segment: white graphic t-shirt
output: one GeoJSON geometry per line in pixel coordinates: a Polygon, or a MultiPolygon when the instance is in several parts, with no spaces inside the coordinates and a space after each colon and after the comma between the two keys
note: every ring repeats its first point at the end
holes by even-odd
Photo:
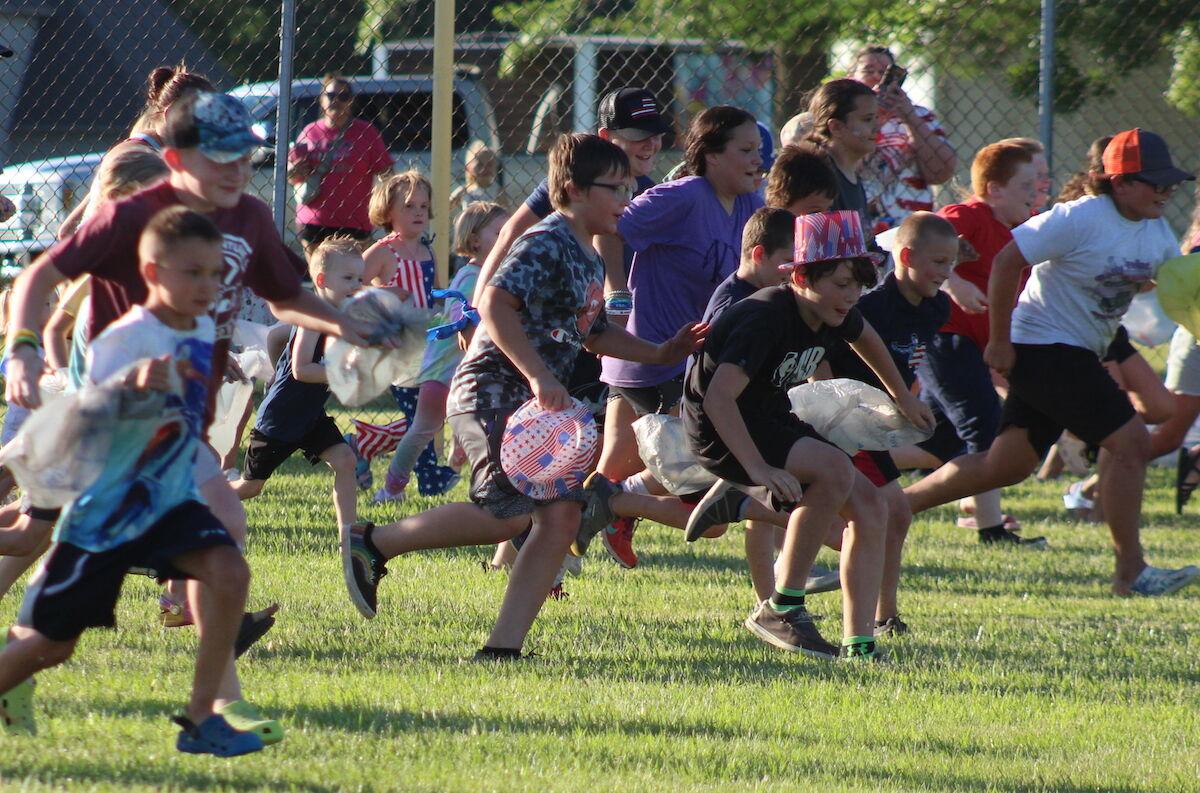
{"type": "Polygon", "coordinates": [[[1121,216],[1109,196],[1089,196],[1058,205],[1013,229],[1013,238],[1025,260],[1037,263],[1013,313],[1011,337],[1015,344],[1065,344],[1085,348],[1103,356],[1134,296],[1154,278],[1161,263],[1180,254],[1178,242],[1165,219],[1133,221],[1121,216]]]}

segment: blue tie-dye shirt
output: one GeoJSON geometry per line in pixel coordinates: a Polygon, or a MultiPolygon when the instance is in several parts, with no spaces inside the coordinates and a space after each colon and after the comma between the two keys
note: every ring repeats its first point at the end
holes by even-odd
{"type": "Polygon", "coordinates": [[[88,381],[99,384],[136,361],[168,355],[172,358],[182,381],[182,394],[168,392],[156,411],[132,410],[117,421],[104,470],[94,484],[63,510],[54,538],[98,553],[139,538],[169,511],[187,500],[199,500],[192,466],[201,441],[215,336],[213,321],[207,317],[198,318],[194,329],[183,331],[168,327],[142,306],[135,306],[93,341],[88,353],[88,381]]]}

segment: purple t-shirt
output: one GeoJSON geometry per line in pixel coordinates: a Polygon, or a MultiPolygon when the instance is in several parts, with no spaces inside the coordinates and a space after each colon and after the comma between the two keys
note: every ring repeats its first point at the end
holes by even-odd
{"type": "MultiPolygon", "coordinates": [[[[688,177],[654,186],[633,200],[617,224],[620,234],[635,253],[628,283],[633,296],[633,308],[627,327],[630,333],[656,344],[670,338],[685,324],[700,321],[714,289],[738,267],[743,226],[764,201],[756,192],[737,196],[732,212],[728,214],[705,177],[688,177]]],[[[654,365],[631,362],[606,356],[603,360],[603,382],[620,387],[656,386],[683,374],[684,364],[654,365]]]]}

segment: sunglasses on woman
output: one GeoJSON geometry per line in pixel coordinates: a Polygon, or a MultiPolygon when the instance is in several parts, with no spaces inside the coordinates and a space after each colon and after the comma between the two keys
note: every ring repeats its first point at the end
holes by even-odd
{"type": "Polygon", "coordinates": [[[333,91],[326,91],[322,93],[326,98],[332,101],[340,101],[347,102],[352,100],[354,95],[350,90],[335,90],[333,91]]]}

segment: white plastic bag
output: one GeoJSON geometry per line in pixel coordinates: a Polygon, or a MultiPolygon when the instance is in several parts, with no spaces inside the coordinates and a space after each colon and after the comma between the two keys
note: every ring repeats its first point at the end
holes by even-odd
{"type": "Polygon", "coordinates": [[[1176,325],[1166,314],[1159,302],[1156,289],[1154,292],[1142,293],[1135,296],[1121,322],[1133,340],[1144,346],[1153,347],[1167,343],[1173,335],[1176,325]]]}
{"type": "Polygon", "coordinates": [[[919,429],[906,418],[886,393],[866,384],[846,377],[803,384],[789,390],[788,395],[794,413],[803,421],[807,422],[823,437],[836,445],[849,455],[861,450],[881,451],[917,443],[931,438],[932,432],[919,429]]]}
{"type": "MultiPolygon", "coordinates": [[[[139,419],[160,415],[166,406],[166,393],[157,391],[135,391],[122,385],[128,366],[101,385],[88,384],[76,391],[51,400],[31,413],[14,439],[0,450],[0,464],[7,466],[22,489],[36,505],[49,508],[64,506],[93,484],[104,469],[115,432],[120,431],[119,422],[126,419],[139,419]]],[[[178,391],[179,381],[172,370],[172,384],[178,391]]]]}
{"type": "Polygon", "coordinates": [[[399,346],[394,349],[378,347],[357,348],[341,339],[335,339],[326,345],[325,366],[331,391],[343,405],[352,406],[361,405],[375,398],[395,382],[408,382],[416,379],[419,374],[425,347],[425,332],[433,313],[404,302],[392,291],[381,288],[370,288],[361,291],[348,300],[343,310],[350,316],[368,323],[375,329],[367,340],[372,345],[387,339],[399,341],[399,346]]]}
{"type": "Polygon", "coordinates": [[[705,469],[697,462],[688,445],[681,418],[662,414],[648,414],[636,420],[632,425],[636,438],[640,457],[657,480],[673,495],[686,495],[706,490],[717,480],[716,476],[705,469]]]}

